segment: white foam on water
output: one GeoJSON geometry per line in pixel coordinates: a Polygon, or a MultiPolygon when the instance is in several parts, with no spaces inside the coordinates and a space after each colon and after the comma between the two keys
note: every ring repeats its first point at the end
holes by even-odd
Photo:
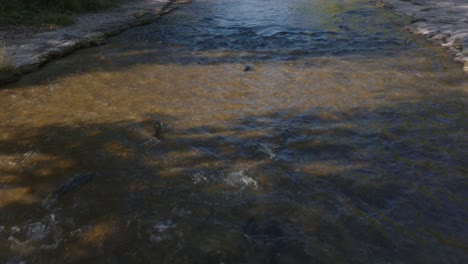
{"type": "Polygon", "coordinates": [[[247,170],[240,170],[242,171],[237,171],[228,173],[224,180],[225,183],[229,185],[234,187],[239,188],[242,190],[246,188],[252,188],[256,190],[258,187],[258,183],[254,179],[250,177],[246,171],[247,170]]]}
{"type": "Polygon", "coordinates": [[[205,174],[198,172],[191,176],[193,184],[205,184],[209,183],[214,184],[226,184],[233,187],[243,190],[249,188],[256,190],[258,188],[258,184],[256,180],[252,177],[248,170],[244,169],[236,170],[238,169],[229,169],[227,170],[218,171],[211,173],[205,174]]]}
{"type": "Polygon", "coordinates": [[[57,248],[63,240],[63,231],[58,227],[56,218],[54,214],[50,214],[41,221],[27,224],[23,226],[14,226],[10,228],[10,235],[8,239],[11,243],[11,248],[16,251],[23,254],[32,253],[38,250],[51,250],[57,248]]]}
{"type": "Polygon", "coordinates": [[[162,223],[156,224],[153,228],[159,232],[164,232],[168,230],[169,229],[176,227],[176,224],[171,221],[173,220],[169,220],[162,223]]]}
{"type": "Polygon", "coordinates": [[[170,239],[170,236],[169,238],[164,236],[156,235],[152,234],[150,237],[150,241],[153,242],[157,242],[157,243],[162,241],[165,240],[170,239]]]}
{"type": "Polygon", "coordinates": [[[37,155],[37,152],[30,150],[23,154],[23,157],[26,159],[31,158],[37,155]]]}
{"type": "Polygon", "coordinates": [[[47,235],[45,231],[46,231],[46,225],[40,222],[36,222],[38,223],[32,223],[28,225],[27,226],[27,237],[34,241],[39,241],[43,239],[47,235]]]}
{"type": "Polygon", "coordinates": [[[260,145],[259,143],[258,151],[259,151],[268,155],[270,159],[274,159],[276,156],[275,150],[279,148],[279,146],[275,144],[273,144],[261,143],[260,145]]]}
{"type": "Polygon", "coordinates": [[[176,227],[176,224],[170,219],[154,225],[153,227],[154,231],[151,233],[150,237],[150,241],[158,243],[163,241],[166,240],[173,240],[173,235],[168,231],[176,227]]]}
{"type": "Polygon", "coordinates": [[[195,184],[200,184],[205,183],[209,181],[207,177],[201,173],[194,173],[196,174],[192,175],[192,182],[195,184]]]}
{"type": "Polygon", "coordinates": [[[11,166],[16,166],[18,163],[14,161],[8,161],[7,164],[11,166]]]}

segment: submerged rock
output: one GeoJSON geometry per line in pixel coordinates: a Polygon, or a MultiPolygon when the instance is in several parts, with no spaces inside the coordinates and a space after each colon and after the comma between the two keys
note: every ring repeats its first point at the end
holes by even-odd
{"type": "Polygon", "coordinates": [[[50,210],[53,205],[63,196],[68,193],[73,191],[85,184],[91,181],[94,177],[99,176],[100,176],[100,174],[95,172],[90,172],[92,173],[82,174],[78,174],[74,175],[71,179],[62,185],[56,190],[50,194],[44,199],[42,204],[45,208],[50,210]]]}
{"type": "Polygon", "coordinates": [[[253,71],[254,70],[253,66],[249,65],[245,66],[245,67],[243,71],[246,72],[253,71]]]}
{"type": "Polygon", "coordinates": [[[153,137],[159,140],[161,135],[162,130],[163,122],[160,121],[156,121],[154,125],[154,132],[153,137]]]}

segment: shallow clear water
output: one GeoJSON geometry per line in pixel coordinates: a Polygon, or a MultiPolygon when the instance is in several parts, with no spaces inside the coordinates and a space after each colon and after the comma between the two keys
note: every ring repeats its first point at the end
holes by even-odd
{"type": "Polygon", "coordinates": [[[430,262],[461,263],[467,261],[467,127],[468,79],[444,51],[404,32],[405,18],[392,15],[390,11],[369,5],[367,1],[281,0],[195,0],[152,24],[131,29],[102,46],[86,49],[51,64],[0,91],[0,263],[29,263],[335,263],[430,262]],[[160,141],[152,139],[155,120],[164,122],[160,141]]]}

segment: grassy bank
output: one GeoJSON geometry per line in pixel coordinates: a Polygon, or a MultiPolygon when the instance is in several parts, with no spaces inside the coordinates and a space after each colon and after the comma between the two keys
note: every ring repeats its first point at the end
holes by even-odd
{"type": "Polygon", "coordinates": [[[116,5],[121,0],[0,0],[0,27],[19,26],[60,26],[67,25],[72,23],[71,15],[78,13],[102,9],[116,5]]]}

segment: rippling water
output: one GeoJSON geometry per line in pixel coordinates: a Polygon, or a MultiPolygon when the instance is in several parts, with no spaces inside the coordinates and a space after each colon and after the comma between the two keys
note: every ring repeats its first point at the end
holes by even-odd
{"type": "Polygon", "coordinates": [[[152,24],[131,29],[102,46],[84,50],[49,65],[0,91],[0,263],[29,263],[384,263],[403,262],[426,263],[462,263],[468,261],[467,162],[468,150],[467,127],[468,79],[444,51],[404,32],[405,19],[360,0],[291,0],[196,0],[152,24]],[[152,138],[155,120],[163,121],[160,140],[152,138]]]}

